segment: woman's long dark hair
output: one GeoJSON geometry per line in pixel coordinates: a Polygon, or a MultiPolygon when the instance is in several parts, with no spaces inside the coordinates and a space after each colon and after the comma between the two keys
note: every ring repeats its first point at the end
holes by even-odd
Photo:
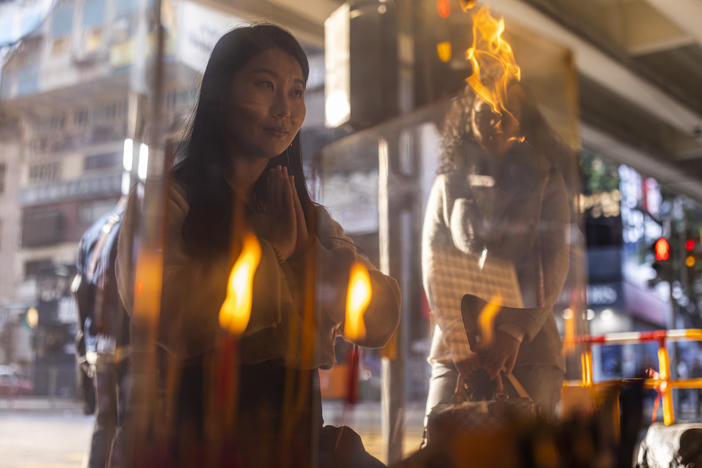
{"type": "Polygon", "coordinates": [[[475,98],[474,92],[467,85],[462,92],[452,99],[447,113],[444,122],[442,134],[442,150],[439,160],[438,174],[447,174],[464,168],[466,161],[467,145],[471,143],[476,144],[474,140],[470,118],[471,109],[475,98]]]}
{"type": "MultiPolygon", "coordinates": [[[[234,194],[224,177],[231,170],[224,132],[231,112],[227,104],[230,100],[231,86],[235,73],[256,56],[269,49],[279,49],[289,54],[298,61],[306,82],[309,72],[308,60],[301,46],[289,32],[271,24],[258,24],[234,29],[220,38],[213,49],[202,79],[199,99],[189,130],[180,150],[182,159],[174,169],[175,179],[185,188],[190,207],[183,224],[183,235],[186,252],[191,255],[210,258],[229,249],[233,230],[233,206],[234,194]]],[[[300,137],[298,132],[289,148],[280,155],[270,160],[267,168],[279,165],[287,167],[290,174],[295,176],[295,184],[309,227],[314,228],[314,207],[308,192],[302,166],[300,137]]],[[[266,177],[262,176],[254,185],[254,202],[261,200],[266,188],[266,177]]]]}

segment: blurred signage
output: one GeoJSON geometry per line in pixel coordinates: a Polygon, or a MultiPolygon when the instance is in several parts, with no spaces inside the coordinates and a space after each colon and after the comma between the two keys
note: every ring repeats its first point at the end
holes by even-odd
{"type": "Polygon", "coordinates": [[[177,24],[176,54],[179,60],[200,73],[204,72],[209,56],[217,41],[223,34],[237,26],[248,24],[246,21],[218,10],[211,9],[192,2],[183,2],[178,5],[177,24]]]}
{"type": "Polygon", "coordinates": [[[64,181],[56,183],[33,187],[29,187],[22,190],[20,196],[20,201],[22,205],[31,205],[57,202],[67,199],[114,195],[121,193],[121,174],[114,174],[112,175],[102,176],[69,181],[64,181]]]}
{"type": "Polygon", "coordinates": [[[621,284],[618,283],[614,284],[593,284],[587,286],[587,304],[593,306],[607,306],[612,305],[618,302],[620,296],[621,284]]]}

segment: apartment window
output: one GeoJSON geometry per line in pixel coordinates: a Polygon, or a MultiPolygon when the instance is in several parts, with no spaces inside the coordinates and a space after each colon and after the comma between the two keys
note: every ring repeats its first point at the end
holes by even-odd
{"type": "Polygon", "coordinates": [[[97,107],[93,109],[92,114],[93,120],[98,121],[102,121],[111,120],[115,118],[117,114],[118,102],[111,102],[97,107]]]}
{"type": "Polygon", "coordinates": [[[122,0],[117,2],[115,6],[116,9],[115,14],[116,18],[133,14],[138,10],[139,6],[139,0],[122,0]]]}
{"type": "Polygon", "coordinates": [[[33,156],[47,152],[48,144],[48,137],[39,137],[30,141],[29,146],[28,145],[30,155],[33,156]]]}
{"type": "Polygon", "coordinates": [[[59,177],[60,167],[60,163],[56,161],[53,162],[42,163],[31,165],[29,168],[29,178],[30,182],[44,182],[57,180],[59,177]]]}
{"type": "Polygon", "coordinates": [[[17,70],[17,95],[30,94],[36,92],[38,88],[39,70],[38,64],[32,64],[17,70]]]}
{"type": "Polygon", "coordinates": [[[66,121],[66,118],[65,114],[57,114],[53,116],[52,115],[50,122],[50,127],[51,131],[56,131],[64,129],[66,121]]]}
{"type": "Polygon", "coordinates": [[[73,26],[74,6],[71,4],[57,6],[52,15],[51,30],[51,35],[55,38],[70,36],[73,26]]]}
{"type": "Polygon", "coordinates": [[[95,28],[103,25],[105,16],[105,0],[85,0],[83,11],[83,18],[82,22],[84,27],[91,28],[95,28]]]}
{"type": "Polygon", "coordinates": [[[65,54],[68,50],[70,43],[69,39],[66,37],[61,37],[54,40],[52,44],[51,51],[51,56],[57,56],[65,54]]]}
{"type": "Polygon", "coordinates": [[[99,218],[107,213],[115,207],[116,203],[116,199],[109,199],[107,200],[101,200],[85,202],[79,208],[79,216],[80,222],[84,225],[91,225],[99,218]]]}
{"type": "Polygon", "coordinates": [[[76,111],[75,110],[74,117],[74,124],[77,126],[81,127],[87,124],[89,115],[88,110],[83,108],[76,111]]]}
{"type": "Polygon", "coordinates": [[[108,169],[119,167],[121,164],[121,154],[112,152],[110,153],[104,153],[88,156],[84,158],[84,171],[108,169]]]}
{"type": "Polygon", "coordinates": [[[22,247],[36,247],[57,244],[65,240],[64,218],[63,214],[55,208],[43,208],[39,209],[32,209],[24,211],[22,222],[22,247]]]}
{"type": "Polygon", "coordinates": [[[25,278],[35,277],[44,272],[50,269],[53,265],[52,259],[41,259],[28,261],[24,263],[24,274],[25,278]]]}

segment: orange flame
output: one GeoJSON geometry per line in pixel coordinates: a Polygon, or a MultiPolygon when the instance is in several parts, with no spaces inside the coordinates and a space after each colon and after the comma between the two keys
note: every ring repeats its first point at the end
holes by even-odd
{"type": "Polygon", "coordinates": [[[451,43],[446,41],[437,44],[437,54],[440,60],[445,63],[450,61],[452,54],[451,43]]]}
{"type": "Polygon", "coordinates": [[[475,6],[476,2],[476,0],[460,0],[460,4],[463,11],[465,12],[471,9],[475,6]]]}
{"type": "Polygon", "coordinates": [[[486,346],[490,345],[493,339],[493,327],[495,318],[502,305],[502,297],[500,294],[496,294],[482,310],[478,318],[478,324],[481,331],[482,341],[482,345],[486,346]]]}
{"type": "Polygon", "coordinates": [[[234,334],[241,334],[247,327],[251,312],[253,279],[261,257],[261,247],[255,235],[249,233],[244,236],[242,252],[234,264],[229,277],[226,297],[220,309],[219,320],[220,325],[234,334]]]}
{"type": "Polygon", "coordinates": [[[344,331],[345,336],[351,340],[363,339],[366,332],[363,318],[372,296],[372,291],[370,279],[368,271],[362,263],[356,262],[351,267],[348,287],[344,331]]]}
{"type": "Polygon", "coordinates": [[[516,61],[511,46],[501,37],[505,29],[505,25],[503,17],[498,20],[492,17],[487,7],[483,6],[473,16],[473,46],[466,50],[466,57],[472,64],[473,72],[466,80],[478,96],[491,105],[492,111],[496,113],[506,113],[515,118],[505,106],[508,86],[512,80],[521,81],[521,70],[516,61]]]}
{"type": "Polygon", "coordinates": [[[563,315],[564,321],[564,343],[563,352],[566,353],[572,352],[575,348],[575,316],[572,310],[569,308],[564,311],[563,315]]]}

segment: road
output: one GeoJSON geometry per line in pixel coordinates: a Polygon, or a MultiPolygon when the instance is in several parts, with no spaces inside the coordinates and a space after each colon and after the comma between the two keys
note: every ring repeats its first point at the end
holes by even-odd
{"type": "MultiPolygon", "coordinates": [[[[0,468],[80,468],[85,466],[93,422],[93,416],[83,416],[77,403],[67,402],[26,401],[10,403],[0,399],[0,468]]],[[[367,450],[383,462],[380,415],[381,411],[379,402],[364,402],[347,409],[341,402],[324,402],[324,418],[326,424],[348,425],[360,434],[367,450]]],[[[423,407],[419,404],[407,406],[405,418],[406,422],[404,444],[404,452],[408,454],[416,450],[421,440],[422,430],[423,407]]]]}
{"type": "Polygon", "coordinates": [[[0,466],[4,468],[80,468],[85,464],[94,417],[83,415],[77,405],[59,405],[55,408],[8,408],[8,404],[0,404],[0,466]]]}

